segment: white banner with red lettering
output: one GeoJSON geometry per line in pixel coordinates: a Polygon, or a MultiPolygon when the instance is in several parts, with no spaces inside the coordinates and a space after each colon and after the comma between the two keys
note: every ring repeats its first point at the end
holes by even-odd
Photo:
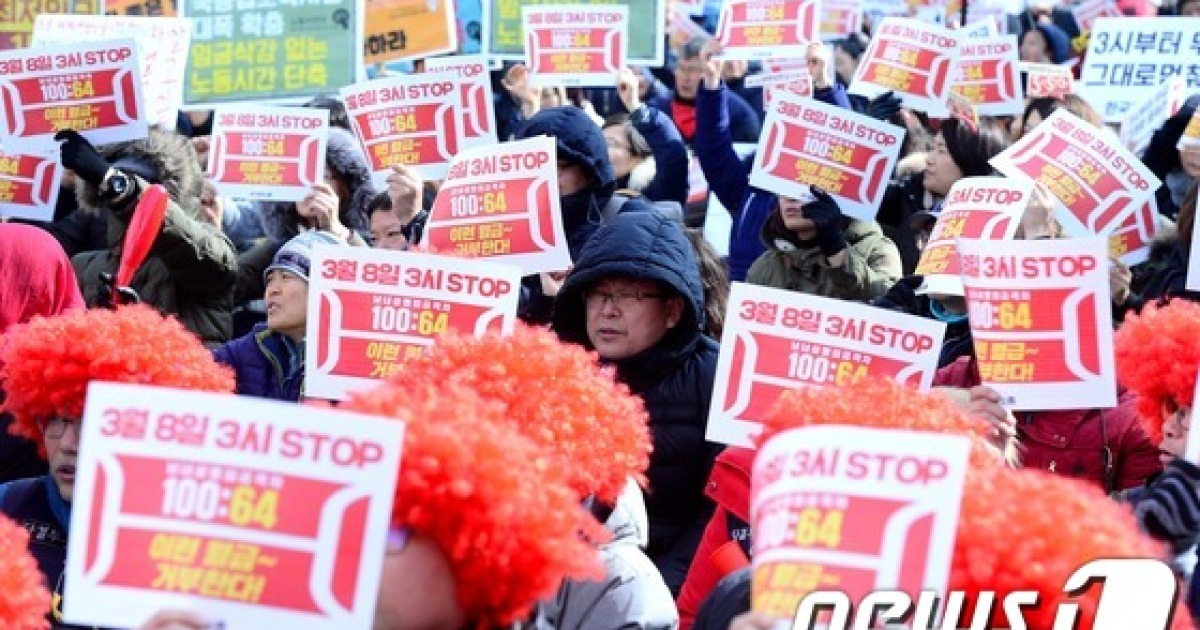
{"type": "Polygon", "coordinates": [[[440,73],[449,72],[458,74],[458,87],[460,95],[461,145],[462,149],[498,143],[497,132],[488,58],[482,55],[463,55],[433,57],[425,59],[425,71],[432,73],[440,73]]]}
{"type": "Polygon", "coordinates": [[[1019,249],[1006,242],[962,239],[958,242],[966,301],[981,383],[999,392],[1005,407],[1014,410],[1095,409],[1113,408],[1117,403],[1108,241],[1099,237],[1022,241],[1019,249]]]}
{"type": "Polygon", "coordinates": [[[36,154],[7,154],[0,150],[0,220],[17,219],[51,222],[54,218],[63,170],[58,153],[36,154]]]}
{"type": "Polygon", "coordinates": [[[891,90],[901,97],[905,107],[925,112],[931,117],[945,117],[948,113],[946,102],[956,73],[960,33],[933,24],[905,18],[886,18],[879,27],[863,56],[850,86],[850,93],[872,98],[891,90]]]}
{"type": "Polygon", "coordinates": [[[550,6],[521,6],[525,41],[526,64],[529,71],[529,80],[538,85],[582,87],[580,86],[612,87],[626,64],[629,41],[629,6],[550,5],[550,6]]]}
{"type": "Polygon", "coordinates": [[[280,201],[298,201],[305,197],[316,184],[324,182],[329,112],[323,109],[295,107],[265,107],[253,104],[222,105],[215,111],[209,160],[208,173],[221,194],[235,198],[280,201]]]}
{"type": "Polygon", "coordinates": [[[1124,146],[1134,154],[1141,155],[1146,148],[1154,132],[1160,128],[1169,118],[1177,113],[1188,95],[1186,91],[1186,81],[1181,77],[1175,76],[1167,79],[1155,90],[1147,94],[1146,98],[1129,109],[1120,127],[1120,138],[1124,146]]]}
{"type": "Polygon", "coordinates": [[[726,59],[760,59],[782,57],[805,58],[809,44],[820,41],[821,17],[821,0],[726,0],[722,6],[716,33],[716,37],[724,49],[722,56],[726,59]]]}
{"type": "Polygon", "coordinates": [[[1002,35],[988,38],[968,38],[960,44],[958,75],[951,90],[972,102],[980,115],[987,116],[1019,115],[1024,111],[1025,103],[1020,78],[1017,37],[1009,35],[1002,35]]]}
{"type": "Polygon", "coordinates": [[[714,385],[706,436],[709,441],[745,447],[760,428],[760,421],[782,392],[799,387],[849,384],[866,377],[889,377],[921,391],[929,388],[936,370],[945,329],[944,323],[857,303],[735,282],[728,301],[725,331],[714,385]]]}

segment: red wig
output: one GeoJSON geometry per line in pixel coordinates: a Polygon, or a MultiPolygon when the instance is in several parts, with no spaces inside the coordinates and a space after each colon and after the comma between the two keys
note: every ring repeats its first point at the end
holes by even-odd
{"type": "Polygon", "coordinates": [[[51,595],[43,585],[43,577],[34,558],[28,552],[29,537],[25,528],[0,515],[0,626],[7,628],[17,628],[33,630],[43,630],[49,626],[46,616],[51,606],[51,595]]]}
{"type": "Polygon", "coordinates": [[[1182,407],[1191,407],[1200,361],[1200,304],[1176,298],[1164,306],[1148,305],[1138,314],[1129,314],[1115,335],[1116,366],[1120,383],[1136,394],[1138,413],[1147,431],[1156,442],[1161,441],[1163,418],[1160,410],[1169,398],[1182,407]]]}
{"type": "Polygon", "coordinates": [[[612,505],[631,476],[641,483],[649,462],[651,443],[647,414],[641,400],[599,367],[594,355],[575,345],[563,344],[548,330],[519,325],[511,336],[489,335],[480,339],[455,335],[442,336],[427,355],[406,364],[391,381],[400,387],[434,385],[453,381],[471,388],[487,399],[502,402],[504,419],[539,445],[557,455],[580,498],[593,494],[612,505]]]}
{"type": "Polygon", "coordinates": [[[231,370],[218,364],[196,336],[184,328],[178,321],[144,305],[132,305],[114,311],[103,309],[72,312],[49,318],[36,318],[29,323],[11,328],[0,346],[0,387],[7,395],[1,409],[15,416],[9,432],[43,443],[39,421],[55,417],[78,418],[82,415],[87,387],[90,381],[108,381],[230,393],[236,388],[231,370]]]}
{"type": "Polygon", "coordinates": [[[469,622],[479,628],[507,626],[527,616],[537,602],[554,594],[564,578],[598,578],[601,574],[597,551],[579,535],[581,525],[591,519],[569,485],[566,471],[545,451],[502,418],[503,406],[478,396],[473,390],[452,384],[399,387],[395,384],[386,384],[372,391],[353,395],[342,408],[404,420],[406,424],[401,466],[393,509],[393,523],[434,542],[445,556],[455,577],[457,599],[469,622]]]}

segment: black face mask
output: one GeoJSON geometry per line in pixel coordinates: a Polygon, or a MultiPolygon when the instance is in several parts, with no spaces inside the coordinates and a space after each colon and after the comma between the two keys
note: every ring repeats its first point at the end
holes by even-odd
{"type": "Polygon", "coordinates": [[[585,189],[560,198],[561,209],[564,223],[564,230],[569,240],[575,234],[581,230],[592,229],[600,224],[602,218],[600,210],[597,206],[594,193],[589,189],[585,189]]]}

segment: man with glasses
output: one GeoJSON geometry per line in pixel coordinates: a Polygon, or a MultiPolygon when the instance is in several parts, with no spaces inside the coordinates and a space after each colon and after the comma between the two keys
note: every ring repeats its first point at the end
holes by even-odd
{"type": "Polygon", "coordinates": [[[647,509],[650,523],[648,552],[673,594],[677,595],[713,506],[703,489],[719,447],[705,442],[704,436],[718,353],[717,343],[704,335],[705,297],[692,247],[678,222],[656,213],[620,214],[598,230],[583,249],[554,303],[553,327],[561,339],[596,351],[602,363],[614,366],[617,378],[643,399],[649,414],[654,447],[648,472],[647,509]]]}

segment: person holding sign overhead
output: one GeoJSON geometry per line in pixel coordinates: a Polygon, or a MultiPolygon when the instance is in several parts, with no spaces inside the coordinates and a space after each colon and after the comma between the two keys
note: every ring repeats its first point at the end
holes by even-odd
{"type": "MultiPolygon", "coordinates": [[[[0,484],[0,512],[38,534],[29,542],[47,586],[53,591],[55,604],[50,616],[56,628],[71,627],[61,625],[62,578],[69,538],[70,514],[79,448],[80,424],[88,383],[95,381],[125,382],[217,392],[232,393],[235,385],[231,372],[217,364],[195,336],[173,318],[165,317],[145,305],[130,305],[113,311],[102,309],[77,312],[36,320],[17,328],[0,354],[0,386],[8,393],[2,409],[14,416],[13,433],[37,442],[50,465],[48,475],[0,484]]],[[[147,417],[113,417],[113,431],[146,431],[147,417]]]]}

